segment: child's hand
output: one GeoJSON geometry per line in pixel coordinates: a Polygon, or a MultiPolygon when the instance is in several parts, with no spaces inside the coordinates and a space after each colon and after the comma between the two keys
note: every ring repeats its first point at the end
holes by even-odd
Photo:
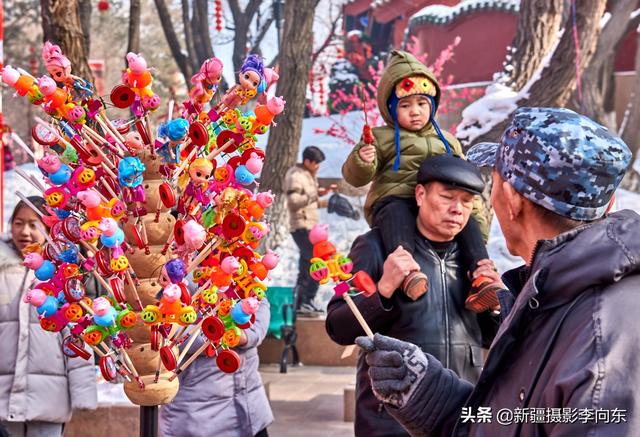
{"type": "Polygon", "coordinates": [[[358,153],[360,158],[366,163],[373,163],[375,159],[376,155],[376,149],[374,145],[370,144],[365,145],[359,149],[358,153]]]}

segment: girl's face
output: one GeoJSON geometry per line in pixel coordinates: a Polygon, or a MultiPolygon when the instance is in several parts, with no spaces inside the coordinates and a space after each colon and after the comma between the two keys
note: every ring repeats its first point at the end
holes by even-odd
{"type": "Polygon", "coordinates": [[[40,219],[40,217],[28,207],[21,207],[15,215],[11,225],[11,229],[12,239],[16,247],[21,251],[30,244],[37,244],[41,246],[45,243],[45,236],[38,230],[37,223],[44,227],[44,225],[40,219]]]}

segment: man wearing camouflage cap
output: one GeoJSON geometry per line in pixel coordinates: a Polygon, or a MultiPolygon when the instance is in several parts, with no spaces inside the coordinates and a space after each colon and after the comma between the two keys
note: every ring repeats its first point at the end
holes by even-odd
{"type": "Polygon", "coordinates": [[[373,391],[390,413],[413,435],[478,435],[495,436],[584,435],[601,436],[640,435],[640,367],[638,363],[640,336],[640,216],[629,210],[606,214],[632,155],[621,139],[587,118],[565,109],[524,108],[518,109],[498,144],[482,143],[471,148],[466,157],[475,164],[493,167],[492,203],[510,252],[524,259],[525,265],[504,274],[505,290],[499,292],[503,319],[476,387],[444,369],[438,360],[409,343],[378,335],[372,341],[362,336],[357,341],[366,351],[373,391]]]}

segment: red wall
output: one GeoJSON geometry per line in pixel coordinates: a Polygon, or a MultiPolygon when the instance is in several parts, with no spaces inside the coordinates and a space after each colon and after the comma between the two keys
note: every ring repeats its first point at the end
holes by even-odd
{"type": "Polygon", "coordinates": [[[457,17],[452,23],[444,25],[426,23],[415,25],[410,33],[418,39],[418,49],[429,54],[428,63],[433,63],[442,50],[452,43],[457,36],[461,36],[461,41],[455,49],[453,59],[446,63],[443,78],[453,74],[454,83],[462,83],[492,80],[493,73],[502,71],[502,66],[506,53],[506,47],[511,44],[516,31],[518,18],[516,14],[498,11],[483,11],[457,17]]]}

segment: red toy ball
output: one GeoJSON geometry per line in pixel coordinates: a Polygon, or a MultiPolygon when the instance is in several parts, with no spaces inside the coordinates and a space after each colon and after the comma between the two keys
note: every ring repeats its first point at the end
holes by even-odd
{"type": "Polygon", "coordinates": [[[176,368],[177,363],[176,358],[173,352],[169,346],[163,346],[160,350],[160,356],[162,363],[167,370],[172,371],[176,368]]]}
{"type": "Polygon", "coordinates": [[[110,355],[100,357],[100,370],[102,375],[106,381],[111,381],[115,379],[117,375],[117,371],[113,359],[110,355]]]}

